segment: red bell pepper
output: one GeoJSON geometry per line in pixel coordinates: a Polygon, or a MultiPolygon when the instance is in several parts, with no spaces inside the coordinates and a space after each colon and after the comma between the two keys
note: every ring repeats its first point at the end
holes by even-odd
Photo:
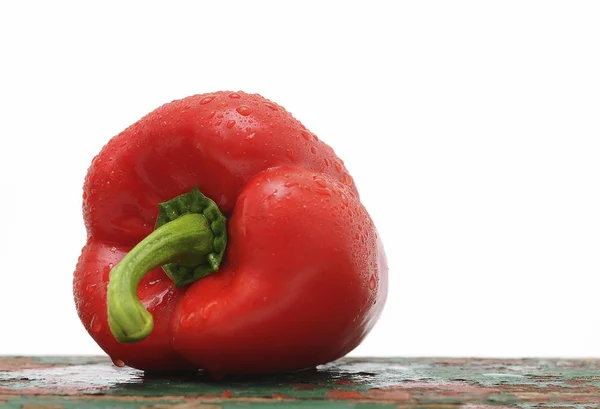
{"type": "Polygon", "coordinates": [[[355,348],[373,327],[384,305],[387,292],[387,268],[384,251],[371,218],[360,201],[351,175],[331,149],[280,106],[258,96],[239,92],[218,92],[193,96],[164,105],[110,140],[94,159],[85,180],[83,198],[84,218],[88,236],[74,274],[74,294],[79,317],[92,337],[115,363],[150,371],[179,370],[189,368],[204,369],[215,376],[228,373],[262,373],[299,370],[335,360],[355,348]]]}

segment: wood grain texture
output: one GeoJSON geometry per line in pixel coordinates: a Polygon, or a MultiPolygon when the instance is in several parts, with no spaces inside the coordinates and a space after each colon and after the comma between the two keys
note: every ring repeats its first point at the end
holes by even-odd
{"type": "Polygon", "coordinates": [[[346,358],[310,371],[261,377],[227,377],[220,381],[214,381],[201,372],[163,376],[149,375],[133,369],[115,367],[109,360],[99,357],[0,357],[0,408],[88,408],[101,409],[110,408],[161,409],[171,407],[179,409],[252,408],[368,408],[495,409],[518,408],[522,409],[551,408],[600,409],[600,360],[524,359],[520,360],[417,358],[346,358]]]}

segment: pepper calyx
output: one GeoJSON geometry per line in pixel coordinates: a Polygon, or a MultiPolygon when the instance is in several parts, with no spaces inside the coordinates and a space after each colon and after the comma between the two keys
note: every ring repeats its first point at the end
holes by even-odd
{"type": "Polygon", "coordinates": [[[177,261],[163,265],[162,268],[175,284],[178,287],[187,285],[218,270],[224,254],[227,242],[226,223],[226,218],[220,211],[216,203],[205,195],[195,186],[191,191],[159,204],[159,211],[154,230],[184,215],[192,213],[200,214],[205,217],[214,236],[213,243],[213,250],[207,254],[201,251],[190,252],[181,257],[177,261]]]}

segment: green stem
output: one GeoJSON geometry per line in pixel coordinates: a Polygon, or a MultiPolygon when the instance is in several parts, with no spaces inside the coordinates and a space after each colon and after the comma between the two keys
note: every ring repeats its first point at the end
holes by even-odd
{"type": "Polygon", "coordinates": [[[162,226],[150,234],[128,253],[122,261],[113,268],[110,274],[107,297],[108,309],[108,318],[111,331],[119,342],[134,342],[144,339],[153,329],[153,319],[150,313],[146,310],[137,297],[137,287],[144,275],[149,271],[157,267],[170,262],[176,261],[189,253],[207,254],[212,252],[212,244],[214,236],[206,219],[201,214],[188,214],[162,226]]]}
{"type": "Polygon", "coordinates": [[[115,338],[120,342],[137,342],[147,337],[153,329],[153,317],[141,303],[137,296],[137,287],[146,273],[160,265],[177,286],[186,285],[218,270],[226,245],[226,221],[215,203],[195,189],[192,191],[161,204],[156,229],[138,244],[111,270],[107,293],[107,310],[110,329],[115,338]]]}

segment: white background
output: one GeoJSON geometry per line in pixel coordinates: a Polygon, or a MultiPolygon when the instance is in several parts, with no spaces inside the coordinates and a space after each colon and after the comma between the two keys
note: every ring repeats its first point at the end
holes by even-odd
{"type": "Polygon", "coordinates": [[[192,94],[224,89],[257,92],[284,106],[343,157],[384,240],[390,264],[390,295],[382,320],[354,355],[440,356],[600,356],[599,280],[600,272],[600,3],[593,1],[326,2],[322,1],[184,2],[54,2],[0,2],[0,258],[0,354],[96,354],[101,352],[77,319],[71,292],[72,273],[85,236],[81,213],[81,185],[92,158],[112,136],[163,103],[192,94]]]}

